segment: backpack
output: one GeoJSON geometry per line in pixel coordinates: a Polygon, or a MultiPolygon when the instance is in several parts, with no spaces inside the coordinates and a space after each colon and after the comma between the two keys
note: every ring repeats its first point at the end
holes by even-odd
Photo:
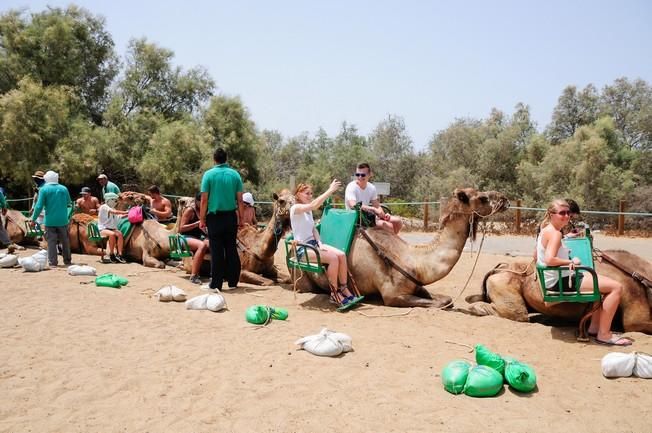
{"type": "Polygon", "coordinates": [[[142,223],[144,219],[143,215],[143,211],[141,206],[134,206],[129,209],[128,214],[128,218],[129,222],[133,224],[137,224],[142,223]]]}

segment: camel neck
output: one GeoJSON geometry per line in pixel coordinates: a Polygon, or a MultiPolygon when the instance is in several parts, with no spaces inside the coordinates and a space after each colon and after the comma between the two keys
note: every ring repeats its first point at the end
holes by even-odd
{"type": "Polygon", "coordinates": [[[415,258],[416,270],[417,278],[425,284],[429,284],[438,280],[446,276],[452,269],[458,261],[460,257],[469,234],[470,222],[466,215],[461,215],[453,220],[448,222],[444,228],[437,233],[429,244],[423,245],[412,246],[412,254],[415,258]]]}

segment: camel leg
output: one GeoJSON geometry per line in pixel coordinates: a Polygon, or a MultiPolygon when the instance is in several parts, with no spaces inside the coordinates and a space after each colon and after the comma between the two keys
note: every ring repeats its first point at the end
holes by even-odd
{"type": "Polygon", "coordinates": [[[165,263],[151,256],[147,251],[143,251],[142,262],[145,267],[164,269],[166,265],[165,264],[165,263]]]}
{"type": "Polygon", "coordinates": [[[429,299],[433,299],[431,293],[426,289],[422,286],[417,286],[415,290],[414,295],[422,298],[429,299]]]}
{"type": "MultiPolygon", "coordinates": [[[[381,287],[380,292],[385,305],[395,307],[422,307],[426,308],[431,307],[441,308],[452,303],[452,298],[448,297],[448,296],[435,294],[428,298],[420,297],[413,294],[406,294],[392,295],[393,290],[392,286],[392,282],[388,282],[381,287]]],[[[415,293],[420,293],[421,292],[418,288],[415,293]]],[[[421,290],[425,290],[422,286],[421,290]]]]}
{"type": "Polygon", "coordinates": [[[248,283],[263,286],[269,286],[275,283],[271,280],[253,272],[246,270],[241,270],[239,282],[248,283]]]}
{"type": "Polygon", "coordinates": [[[264,276],[278,283],[288,284],[292,282],[290,275],[284,273],[280,273],[280,271],[273,265],[267,269],[263,270],[263,276],[264,276]]]}

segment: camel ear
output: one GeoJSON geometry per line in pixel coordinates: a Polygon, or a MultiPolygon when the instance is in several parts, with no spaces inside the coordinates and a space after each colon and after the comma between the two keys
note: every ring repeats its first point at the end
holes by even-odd
{"type": "Polygon", "coordinates": [[[456,189],[454,193],[457,198],[461,203],[468,204],[470,200],[468,196],[464,191],[460,189],[456,189]]]}
{"type": "Polygon", "coordinates": [[[273,199],[274,201],[278,201],[278,197],[279,198],[277,194],[278,193],[273,193],[273,199]]]}

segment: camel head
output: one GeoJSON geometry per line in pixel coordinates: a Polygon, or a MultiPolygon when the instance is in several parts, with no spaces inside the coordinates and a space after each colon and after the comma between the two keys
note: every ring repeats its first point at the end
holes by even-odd
{"type": "Polygon", "coordinates": [[[294,197],[288,189],[284,189],[278,194],[274,193],[273,198],[274,202],[273,206],[274,230],[277,235],[279,235],[290,227],[290,208],[295,202],[294,197]]]}
{"type": "Polygon", "coordinates": [[[145,205],[149,205],[150,201],[150,197],[146,194],[130,191],[129,191],[119,193],[118,203],[116,207],[117,210],[126,210],[130,207],[135,206],[145,205]]]}
{"type": "Polygon", "coordinates": [[[472,225],[470,232],[471,239],[474,239],[477,231],[477,225],[480,219],[507,210],[510,204],[508,199],[502,194],[496,191],[481,192],[471,188],[457,188],[447,202],[440,218],[440,224],[442,228],[453,221],[460,219],[468,220],[472,225]]]}

